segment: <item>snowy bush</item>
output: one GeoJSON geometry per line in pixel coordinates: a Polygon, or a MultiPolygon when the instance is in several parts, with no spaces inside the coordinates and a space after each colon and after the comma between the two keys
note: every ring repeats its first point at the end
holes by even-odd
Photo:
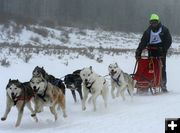
{"type": "Polygon", "coordinates": [[[61,36],[61,40],[60,38],[61,42],[66,43],[70,42],[69,41],[69,33],[68,32],[64,30],[63,32],[62,30],[61,36]]]}
{"type": "Polygon", "coordinates": [[[44,37],[48,37],[49,33],[49,31],[47,29],[39,27],[38,28],[34,27],[29,27],[29,30],[33,31],[33,32],[38,34],[44,37]]]}
{"type": "Polygon", "coordinates": [[[30,37],[30,41],[31,40],[35,42],[40,44],[41,42],[40,38],[38,37],[30,37]]]}
{"type": "Polygon", "coordinates": [[[26,63],[30,62],[29,61],[32,57],[33,56],[29,54],[25,54],[24,57],[24,62],[26,63]]]}
{"type": "Polygon", "coordinates": [[[6,59],[8,58],[5,58],[0,60],[1,66],[8,67],[10,66],[10,62],[6,59]]]}

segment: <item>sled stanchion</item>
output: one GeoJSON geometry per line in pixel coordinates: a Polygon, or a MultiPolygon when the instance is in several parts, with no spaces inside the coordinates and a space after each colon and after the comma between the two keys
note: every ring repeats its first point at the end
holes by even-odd
{"type": "Polygon", "coordinates": [[[133,72],[132,76],[133,75],[135,74],[136,67],[139,59],[137,59],[135,65],[133,72]]]}

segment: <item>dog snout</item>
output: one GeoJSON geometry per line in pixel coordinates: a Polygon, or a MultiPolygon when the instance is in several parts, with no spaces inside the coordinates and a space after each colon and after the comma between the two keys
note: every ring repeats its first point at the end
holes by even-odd
{"type": "Polygon", "coordinates": [[[88,79],[85,79],[85,82],[88,82],[88,79]]]}
{"type": "Polygon", "coordinates": [[[33,90],[36,91],[37,89],[37,87],[35,86],[33,86],[33,90]]]}
{"type": "Polygon", "coordinates": [[[15,96],[14,91],[13,93],[12,91],[11,96],[14,100],[15,96]]]}
{"type": "Polygon", "coordinates": [[[11,94],[13,97],[15,95],[13,91],[11,94]]]}
{"type": "Polygon", "coordinates": [[[114,72],[114,69],[112,69],[111,72],[114,72]]]}
{"type": "Polygon", "coordinates": [[[112,75],[116,74],[117,70],[116,72],[113,68],[110,72],[110,75],[112,75]]]}

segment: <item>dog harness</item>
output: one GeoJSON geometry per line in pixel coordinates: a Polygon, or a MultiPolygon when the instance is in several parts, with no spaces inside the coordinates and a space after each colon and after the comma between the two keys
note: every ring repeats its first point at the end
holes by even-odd
{"type": "Polygon", "coordinates": [[[45,103],[46,101],[45,97],[48,86],[48,83],[46,87],[46,88],[43,94],[37,94],[37,96],[43,100],[45,103]]]}
{"type": "Polygon", "coordinates": [[[25,96],[25,90],[24,90],[24,95],[21,94],[20,96],[15,97],[15,99],[13,99],[14,105],[16,105],[19,100],[27,101],[26,100],[29,101],[31,98],[35,96],[34,93],[31,95],[30,96],[25,96]],[[16,99],[16,100],[15,100],[16,99]]]}
{"type": "Polygon", "coordinates": [[[120,86],[119,82],[120,80],[119,79],[121,75],[120,73],[118,77],[116,78],[118,79],[113,78],[113,76],[111,76],[112,80],[117,83],[118,86],[120,86]]]}
{"type": "MultiPolygon", "coordinates": [[[[93,84],[94,84],[95,81],[94,81],[89,85],[91,86],[86,85],[87,90],[88,89],[90,93],[92,93],[91,89],[93,84]]],[[[106,82],[105,78],[103,84],[107,83],[106,82]]]]}
{"type": "Polygon", "coordinates": [[[92,93],[91,89],[95,81],[94,80],[91,84],[90,82],[90,86],[88,82],[88,84],[85,84],[86,88],[88,89],[90,93],[92,93]]]}

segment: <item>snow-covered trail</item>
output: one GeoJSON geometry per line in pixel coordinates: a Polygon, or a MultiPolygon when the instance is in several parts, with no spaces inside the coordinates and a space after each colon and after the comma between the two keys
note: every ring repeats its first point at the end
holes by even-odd
{"type": "MultiPolygon", "coordinates": [[[[83,133],[90,133],[94,132],[103,133],[107,133],[111,132],[116,133],[122,132],[123,133],[136,133],[140,132],[145,133],[153,133],[151,132],[164,133],[165,118],[170,118],[179,117],[180,103],[180,89],[178,85],[180,69],[178,69],[180,62],[179,56],[172,56],[167,58],[168,89],[170,90],[170,93],[154,96],[151,95],[147,96],[139,96],[135,95],[132,103],[127,93],[126,96],[126,101],[122,101],[121,97],[117,98],[113,100],[109,94],[108,108],[106,110],[104,107],[103,101],[101,97],[98,98],[97,105],[97,112],[93,112],[92,104],[87,104],[87,110],[82,112],[81,108],[81,104],[80,100],[75,104],[69,90],[67,90],[67,96],[66,94],[67,104],[67,108],[68,118],[63,119],[61,111],[59,114],[59,119],[56,123],[55,121],[47,108],[43,113],[38,114],[39,123],[35,123],[32,119],[28,110],[26,108],[25,110],[21,125],[18,129],[14,127],[17,116],[17,112],[15,108],[13,108],[5,122],[0,122],[0,132],[6,133],[10,133],[15,132],[22,133],[26,132],[27,133],[35,132],[46,133],[53,132],[70,133],[74,132],[83,133]]],[[[0,89],[0,95],[1,93],[0,102],[1,107],[0,110],[0,116],[2,116],[4,112],[5,108],[5,87],[7,83],[9,78],[18,78],[21,82],[27,81],[31,78],[31,74],[33,69],[36,65],[44,66],[48,73],[50,73],[58,77],[61,77],[77,69],[92,65],[96,72],[102,75],[106,75],[108,66],[111,62],[116,61],[119,65],[125,72],[132,73],[134,67],[135,61],[133,55],[121,55],[112,57],[108,55],[104,55],[104,62],[100,64],[94,61],[95,60],[90,60],[84,57],[80,57],[79,59],[70,60],[68,66],[65,66],[60,60],[47,57],[36,57],[31,60],[28,64],[20,63],[22,62],[15,63],[8,68],[0,67],[0,89]]],[[[79,100],[79,96],[77,93],[77,97],[79,100]]]]}

